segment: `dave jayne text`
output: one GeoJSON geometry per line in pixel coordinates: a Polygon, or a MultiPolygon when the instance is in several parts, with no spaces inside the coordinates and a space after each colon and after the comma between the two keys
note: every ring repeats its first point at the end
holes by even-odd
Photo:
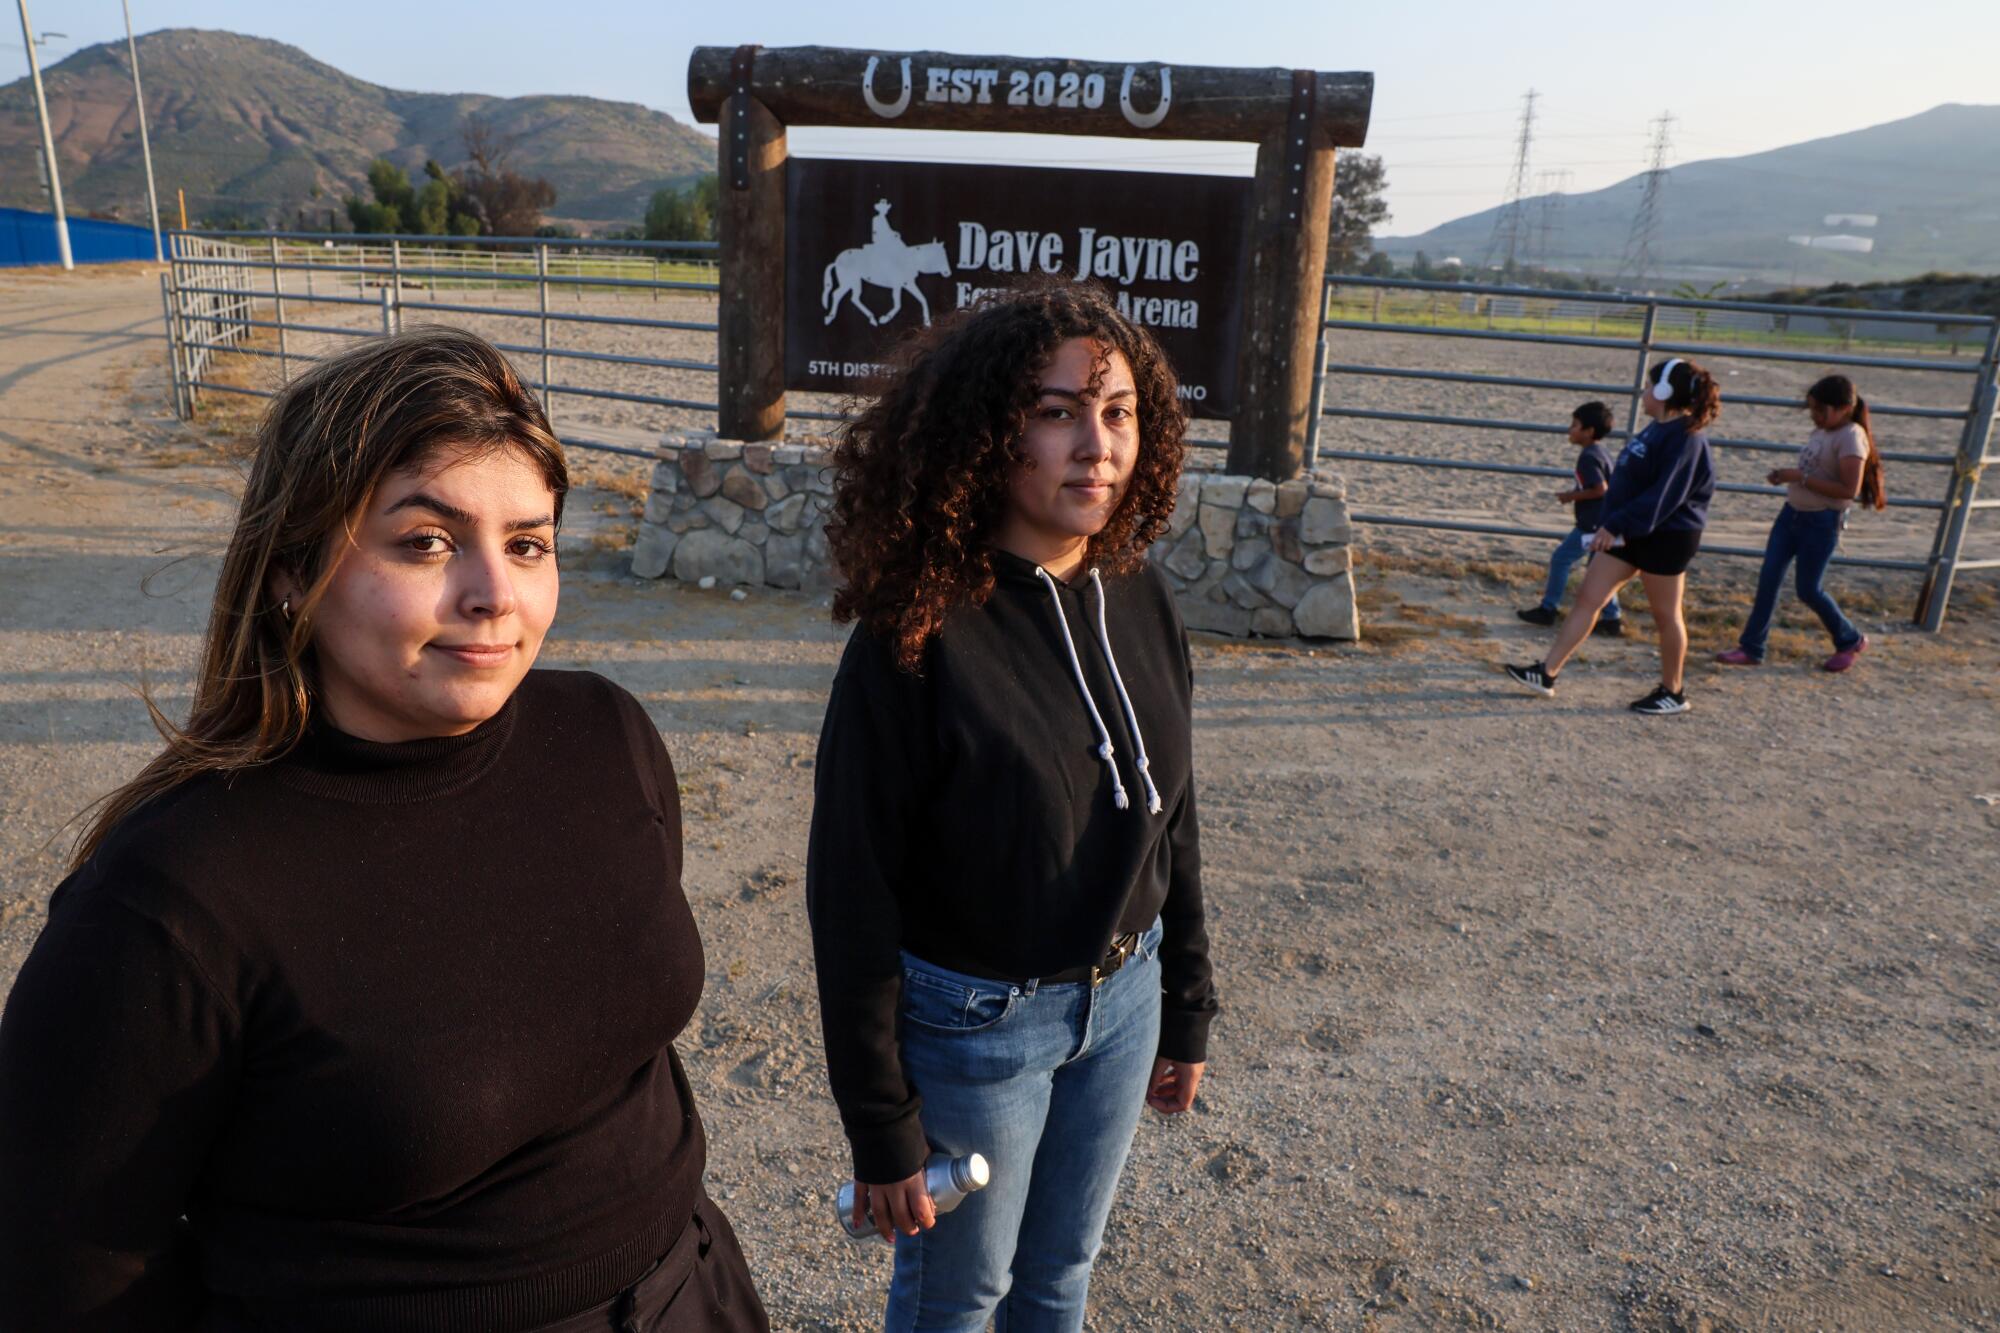
{"type": "MultiPolygon", "coordinates": [[[[1140,323],[1179,328],[1199,327],[1199,303],[1191,299],[1151,297],[1135,298],[1121,288],[1139,281],[1189,283],[1200,275],[1200,248],[1195,241],[1115,235],[1079,227],[1073,275],[1078,280],[1098,278],[1119,288],[1114,297],[1121,312],[1140,323]]],[[[958,223],[958,247],[955,266],[957,274],[981,270],[996,273],[1062,273],[1066,266],[1065,237],[1057,232],[989,229],[979,222],[958,223]]],[[[960,280],[956,294],[958,307],[969,305],[989,289],[960,280]]]]}

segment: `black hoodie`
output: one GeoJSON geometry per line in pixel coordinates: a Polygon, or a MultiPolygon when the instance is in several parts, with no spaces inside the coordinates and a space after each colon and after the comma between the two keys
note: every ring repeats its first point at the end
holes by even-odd
{"type": "Polygon", "coordinates": [[[1062,584],[1028,561],[995,551],[996,587],[985,605],[954,611],[926,647],[919,674],[899,669],[890,646],[863,626],[852,633],[835,680],[819,746],[806,883],[830,1076],[860,1180],[889,1184],[917,1172],[927,1155],[918,1094],[903,1075],[897,1036],[902,973],[899,949],[953,970],[1026,979],[1095,963],[1117,935],[1164,921],[1161,1056],[1203,1062],[1207,1029],[1217,1010],[1204,927],[1191,753],[1191,668],[1186,636],[1167,584],[1150,565],[1131,575],[1062,584]]]}

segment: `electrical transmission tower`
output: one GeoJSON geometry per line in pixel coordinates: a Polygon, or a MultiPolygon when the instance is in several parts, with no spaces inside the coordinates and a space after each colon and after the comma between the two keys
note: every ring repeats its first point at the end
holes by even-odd
{"type": "Polygon", "coordinates": [[[1531,239],[1525,215],[1528,194],[1529,166],[1537,92],[1531,88],[1525,95],[1522,115],[1519,124],[1514,162],[1501,209],[1496,217],[1494,229],[1482,258],[1482,268],[1491,268],[1497,256],[1505,272],[1513,272],[1521,253],[1531,239]]]}
{"type": "Polygon", "coordinates": [[[1561,240],[1564,204],[1574,173],[1564,169],[1538,173],[1536,180],[1537,203],[1532,253],[1535,266],[1546,270],[1561,240]]]}
{"type": "Polygon", "coordinates": [[[1651,274],[1654,266],[1653,247],[1658,238],[1661,212],[1661,195],[1667,177],[1666,159],[1671,145],[1670,130],[1675,118],[1670,112],[1664,112],[1651,122],[1654,132],[1649,152],[1650,164],[1642,179],[1642,197],[1632,222],[1618,275],[1620,282],[1629,278],[1632,286],[1640,288],[1651,274]]]}

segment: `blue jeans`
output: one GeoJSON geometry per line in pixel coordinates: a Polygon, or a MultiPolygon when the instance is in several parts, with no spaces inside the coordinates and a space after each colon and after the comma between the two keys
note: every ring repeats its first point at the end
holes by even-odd
{"type": "Polygon", "coordinates": [[[1821,581],[1837,548],[1846,517],[1842,510],[1801,512],[1786,504],[1780,509],[1769,536],[1753,608],[1739,641],[1742,650],[1756,660],[1763,657],[1780,587],[1788,565],[1797,562],[1796,587],[1800,600],[1816,613],[1831,636],[1836,651],[1844,651],[1857,645],[1863,636],[1824,590],[1821,581]]]}
{"type": "Polygon", "coordinates": [[[1137,1127],[1158,1046],[1161,1004],[1160,923],[1143,934],[1137,956],[1101,984],[1011,985],[952,972],[905,954],[901,1049],[905,1071],[922,1096],[921,1122],[933,1149],[959,1155],[977,1150],[990,1160],[991,1182],[917,1237],[898,1235],[884,1327],[894,1333],[923,1329],[982,1333],[993,1318],[997,1333],[1076,1333],[1083,1325],[1089,1280],[1119,1178],[1137,1127]]]}
{"type": "MultiPolygon", "coordinates": [[[[1594,532],[1587,532],[1579,528],[1573,528],[1569,535],[1560,542],[1551,555],[1548,578],[1541,604],[1544,609],[1553,612],[1558,610],[1571,571],[1576,562],[1585,556],[1588,543],[1594,532]]],[[[1601,615],[1602,620],[1615,623],[1619,621],[1622,613],[1615,594],[1606,605],[1601,615]]]]}

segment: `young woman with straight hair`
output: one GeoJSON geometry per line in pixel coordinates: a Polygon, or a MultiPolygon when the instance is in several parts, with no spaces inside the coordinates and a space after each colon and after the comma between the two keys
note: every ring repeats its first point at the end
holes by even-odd
{"type": "Polygon", "coordinates": [[[853,1155],[857,1222],[866,1214],[897,1243],[886,1328],[1034,1333],[1082,1328],[1090,1273],[1143,1103],[1164,1114],[1187,1111],[1201,1081],[1215,1003],[1203,914],[1191,748],[1191,665],[1186,637],[1168,586],[1143,558],[1174,505],[1186,422],[1171,369],[1156,343],[1092,287],[1056,282],[989,298],[917,335],[879,396],[844,431],[838,447],[830,543],[847,580],[835,599],[836,618],[857,621],[835,680],[820,744],[807,880],[830,1078],[853,1155]],[[991,1184],[938,1218],[921,1174],[932,1151],[989,1158],[991,1184]]]}
{"type": "Polygon", "coordinates": [[[12,1330],[457,1331],[763,1330],[765,1320],[729,1225],[704,1194],[704,1132],[672,1042],[694,1011],[705,974],[701,945],[682,887],[678,785],[658,732],[632,696],[595,674],[531,669],[558,606],[556,535],[569,482],[563,453],[535,399],[492,345],[439,328],[367,342],[319,364],[282,391],[263,418],[243,500],[219,575],[187,723],[177,727],[153,709],[166,748],[97,809],[0,1020],[0,1328],[12,1330]]]}
{"type": "Polygon", "coordinates": [[[1695,362],[1675,357],[1650,369],[1640,403],[1651,424],[1628,441],[1616,460],[1589,549],[1593,556],[1574,604],[1544,660],[1504,669],[1513,683],[1545,697],[1553,696],[1559,672],[1593,627],[1604,604],[1635,576],[1641,578],[1659,638],[1661,683],[1628,707],[1648,717],[1689,712],[1682,685],[1688,637],[1682,612],[1685,572],[1698,550],[1716,480],[1706,429],[1720,413],[1720,393],[1714,378],[1695,362]]]}
{"type": "Polygon", "coordinates": [[[1814,427],[1794,467],[1771,470],[1768,483],[1787,486],[1787,499],[1775,519],[1768,541],[1752,611],[1736,647],[1716,656],[1725,665],[1754,666],[1762,663],[1777,600],[1787,568],[1795,562],[1798,598],[1815,612],[1830,635],[1834,652],[1822,665],[1827,672],[1845,672],[1868,646],[1868,638],[1847,619],[1822,584],[1855,501],[1879,511],[1887,506],[1882,465],[1867,405],[1848,376],[1827,375],[1808,389],[1804,404],[1814,427]]]}

